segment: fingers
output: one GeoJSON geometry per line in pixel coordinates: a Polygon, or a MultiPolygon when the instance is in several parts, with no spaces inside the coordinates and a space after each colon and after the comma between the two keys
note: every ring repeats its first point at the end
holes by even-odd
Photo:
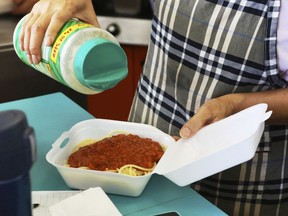
{"type": "Polygon", "coordinates": [[[23,19],[21,29],[19,36],[20,47],[21,51],[25,51],[27,58],[27,59],[30,64],[35,63],[33,64],[37,64],[40,62],[41,58],[41,46],[42,40],[41,36],[44,35],[45,30],[45,26],[41,22],[39,18],[41,18],[41,13],[39,13],[39,5],[38,7],[36,3],[33,8],[31,13],[27,14],[23,19]],[[35,35],[38,35],[36,39],[35,35]]]}
{"type": "Polygon", "coordinates": [[[19,36],[20,47],[21,51],[25,51],[24,47],[25,45],[24,46],[25,42],[24,44],[25,36],[25,29],[29,20],[32,15],[33,14],[28,14],[23,18],[21,30],[19,36]]]}
{"type": "Polygon", "coordinates": [[[43,41],[44,34],[49,22],[44,20],[46,20],[46,19],[38,14],[33,14],[26,18],[26,17],[22,26],[22,30],[20,35],[21,49],[21,50],[26,52],[27,58],[29,63],[37,64],[40,62],[41,58],[41,45],[43,41]]]}
{"type": "Polygon", "coordinates": [[[55,40],[59,31],[62,27],[69,19],[74,18],[79,18],[80,20],[84,20],[93,25],[99,26],[93,6],[91,0],[66,1],[64,0],[53,1],[49,0],[41,0],[36,3],[33,7],[31,11],[25,18],[19,38],[21,44],[20,46],[21,50],[26,52],[29,63],[38,64],[41,59],[41,47],[44,42],[44,46],[51,46],[55,40]]]}
{"type": "Polygon", "coordinates": [[[235,105],[231,105],[233,104],[235,100],[233,94],[225,96],[218,98],[212,99],[203,104],[192,118],[184,124],[180,131],[180,136],[183,138],[187,138],[192,136],[196,134],[199,130],[205,126],[217,121],[218,121],[234,113],[235,111],[235,105]]]}
{"type": "Polygon", "coordinates": [[[21,49],[22,51],[25,50],[27,57],[27,59],[30,64],[33,63],[32,56],[33,54],[33,58],[35,62],[35,56],[40,56],[41,58],[41,50],[36,48],[38,47],[34,45],[42,42],[40,41],[41,42],[34,41],[33,37],[32,37],[34,33],[41,35],[41,33],[39,27],[37,23],[39,23],[37,21],[39,17],[38,15],[31,15],[26,18],[25,19],[22,26],[22,30],[20,36],[21,45],[21,49]]]}
{"type": "Polygon", "coordinates": [[[180,136],[183,138],[187,138],[192,136],[196,134],[200,129],[208,124],[213,121],[213,115],[210,113],[205,113],[204,111],[200,111],[200,109],[189,121],[184,124],[180,131],[180,136]]]}
{"type": "MultiPolygon", "coordinates": [[[[41,49],[43,41],[44,36],[48,25],[49,25],[49,23],[45,17],[46,16],[39,16],[33,24],[32,24],[30,36],[28,32],[27,36],[27,40],[29,40],[29,47],[27,47],[32,58],[32,62],[33,64],[37,64],[41,61],[42,55],[41,49]]],[[[26,51],[26,46],[25,49],[26,51]]]]}
{"type": "Polygon", "coordinates": [[[181,138],[178,136],[172,136],[176,142],[177,141],[181,138]]]}
{"type": "Polygon", "coordinates": [[[67,20],[69,20],[70,16],[65,17],[63,16],[57,16],[57,14],[55,14],[51,19],[51,21],[47,28],[46,35],[45,33],[44,45],[47,46],[51,46],[55,40],[57,36],[57,34],[67,20]]]}
{"type": "Polygon", "coordinates": [[[54,16],[55,17],[52,17],[50,24],[48,26],[46,34],[44,40],[44,45],[47,46],[51,46],[55,40],[56,36],[57,36],[57,32],[60,30],[63,25],[65,21],[61,20],[54,16]]]}
{"type": "Polygon", "coordinates": [[[58,15],[48,3],[43,1],[43,3],[39,2],[35,4],[31,12],[26,16],[25,16],[19,38],[20,42],[20,49],[26,52],[27,59],[29,63],[38,64],[41,60],[42,55],[41,50],[42,45],[47,28],[48,30],[48,34],[51,39],[47,44],[48,47],[52,45],[57,34],[62,25],[63,25],[64,21],[60,23],[55,23],[55,17],[53,20],[53,16],[58,15]],[[52,29],[49,30],[49,26],[52,26],[55,25],[52,29]]]}
{"type": "Polygon", "coordinates": [[[86,1],[86,6],[81,10],[77,11],[79,12],[75,15],[84,22],[88,23],[97,27],[100,27],[100,25],[97,18],[93,5],[92,1],[86,1]],[[83,10],[84,12],[84,13],[82,12],[83,10]]]}

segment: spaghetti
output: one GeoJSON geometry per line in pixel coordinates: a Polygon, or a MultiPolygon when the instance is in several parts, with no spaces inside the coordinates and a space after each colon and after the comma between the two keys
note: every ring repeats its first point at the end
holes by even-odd
{"type": "Polygon", "coordinates": [[[149,138],[142,138],[136,135],[130,134],[119,134],[115,135],[109,136],[89,144],[80,144],[80,147],[69,156],[67,163],[70,167],[90,169],[92,170],[107,171],[119,173],[134,176],[138,176],[145,175],[152,172],[157,163],[164,153],[162,146],[157,142],[149,138]]]}

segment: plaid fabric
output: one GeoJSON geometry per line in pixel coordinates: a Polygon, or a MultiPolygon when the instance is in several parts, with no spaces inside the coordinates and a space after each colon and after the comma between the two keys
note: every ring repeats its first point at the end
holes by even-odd
{"type": "MultiPolygon", "coordinates": [[[[236,92],[252,92],[287,87],[287,82],[281,78],[277,67],[276,42],[277,22],[279,14],[280,0],[252,1],[235,0],[231,1],[221,0],[155,0],[155,14],[152,25],[151,40],[143,74],[139,83],[139,87],[136,93],[128,120],[154,125],[163,131],[172,135],[178,135],[181,127],[197,110],[206,100],[223,95],[236,92]]],[[[288,126],[266,126],[264,133],[254,158],[246,163],[240,165],[198,182],[191,186],[197,191],[230,215],[287,215],[288,209],[288,163],[287,154],[288,126]]]]}
{"type": "Polygon", "coordinates": [[[269,76],[270,82],[272,86],[275,86],[275,88],[282,87],[287,87],[287,81],[278,77],[280,76],[277,65],[277,52],[276,48],[277,42],[277,25],[279,14],[281,1],[280,0],[276,0],[274,1],[269,1],[268,3],[269,5],[269,9],[266,16],[267,20],[267,36],[265,39],[265,45],[267,50],[266,54],[265,61],[266,70],[269,76]]]}

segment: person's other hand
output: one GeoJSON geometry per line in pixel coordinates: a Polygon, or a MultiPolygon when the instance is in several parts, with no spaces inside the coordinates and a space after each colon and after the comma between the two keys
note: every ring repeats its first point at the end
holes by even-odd
{"type": "Polygon", "coordinates": [[[207,125],[220,120],[251,106],[261,103],[266,103],[268,106],[268,110],[272,110],[273,112],[270,118],[266,122],[267,124],[280,125],[288,125],[288,114],[287,110],[288,104],[288,100],[286,99],[288,96],[288,88],[281,88],[270,90],[257,92],[241,93],[228,94],[214,99],[209,100],[201,106],[194,116],[186,122],[183,126],[180,131],[180,136],[183,138],[187,138],[194,135],[196,133],[203,127],[207,125]]]}
{"type": "Polygon", "coordinates": [[[15,5],[12,11],[12,14],[17,15],[23,15],[29,13],[34,5],[38,0],[13,0],[14,5],[15,5]]]}
{"type": "Polygon", "coordinates": [[[77,18],[85,22],[99,27],[99,24],[91,0],[56,0],[58,1],[50,0],[41,0],[36,3],[29,14],[26,15],[19,38],[21,46],[21,50],[26,52],[27,57],[29,62],[34,64],[38,64],[41,60],[41,46],[44,39],[44,46],[51,46],[56,38],[58,32],[64,24],[67,21],[72,18],[77,18]]]}
{"type": "Polygon", "coordinates": [[[199,109],[191,119],[184,124],[180,131],[180,136],[183,138],[187,138],[192,136],[198,132],[201,128],[214,122],[218,121],[231,115],[237,112],[238,108],[238,104],[240,103],[240,100],[236,94],[235,95],[231,94],[232,95],[228,95],[213,99],[209,100],[200,107],[199,109]]]}

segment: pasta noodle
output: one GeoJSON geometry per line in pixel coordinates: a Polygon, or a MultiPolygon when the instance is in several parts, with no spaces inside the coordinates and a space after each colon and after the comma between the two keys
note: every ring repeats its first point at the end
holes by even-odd
{"type": "Polygon", "coordinates": [[[118,173],[123,174],[129,175],[132,176],[140,176],[145,175],[151,173],[156,165],[156,162],[155,165],[151,168],[146,168],[139,166],[131,164],[128,164],[121,167],[117,170],[118,173]]]}

